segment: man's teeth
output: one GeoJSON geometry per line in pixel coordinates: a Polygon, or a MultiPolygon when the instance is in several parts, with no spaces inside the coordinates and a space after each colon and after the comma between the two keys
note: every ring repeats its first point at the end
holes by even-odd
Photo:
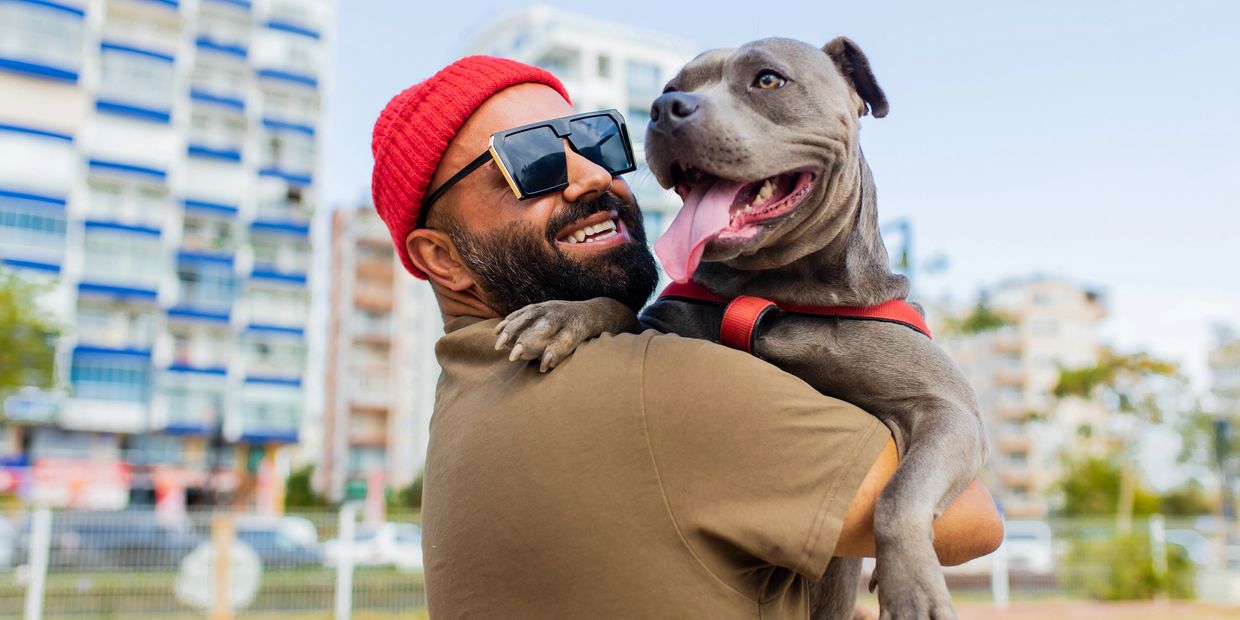
{"type": "Polygon", "coordinates": [[[617,226],[614,220],[608,220],[602,223],[585,226],[572,232],[564,238],[564,242],[571,244],[583,243],[590,243],[602,240],[607,239],[618,234],[617,226]]]}

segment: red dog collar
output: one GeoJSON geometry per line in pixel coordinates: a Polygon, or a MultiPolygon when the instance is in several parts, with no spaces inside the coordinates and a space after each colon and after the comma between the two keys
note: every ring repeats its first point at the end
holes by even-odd
{"type": "Polygon", "coordinates": [[[707,303],[725,307],[719,341],[729,347],[752,353],[753,335],[761,319],[772,311],[785,313],[851,319],[887,321],[903,325],[932,338],[931,332],[920,312],[905,300],[893,299],[870,307],[838,306],[809,306],[790,304],[780,304],[763,298],[744,295],[731,299],[716,294],[695,282],[669,284],[659,297],[707,303]]]}

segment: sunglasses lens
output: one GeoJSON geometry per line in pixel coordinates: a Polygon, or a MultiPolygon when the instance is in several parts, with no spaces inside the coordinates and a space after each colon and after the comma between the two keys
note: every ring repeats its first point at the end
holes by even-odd
{"type": "Polygon", "coordinates": [[[550,127],[542,126],[506,136],[502,148],[515,180],[524,194],[532,194],[567,183],[567,175],[565,149],[563,142],[550,127]]]}
{"type": "Polygon", "coordinates": [[[625,143],[619,124],[611,116],[602,115],[576,119],[570,122],[571,133],[568,138],[577,152],[582,156],[604,168],[613,174],[628,170],[633,164],[631,154],[625,143]]]}

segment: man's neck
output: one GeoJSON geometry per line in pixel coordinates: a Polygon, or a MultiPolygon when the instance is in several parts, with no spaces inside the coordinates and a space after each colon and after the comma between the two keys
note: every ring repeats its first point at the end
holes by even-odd
{"type": "Polygon", "coordinates": [[[474,289],[463,291],[454,291],[432,283],[435,294],[444,324],[463,316],[475,317],[487,319],[501,316],[496,311],[484,302],[474,289]]]}

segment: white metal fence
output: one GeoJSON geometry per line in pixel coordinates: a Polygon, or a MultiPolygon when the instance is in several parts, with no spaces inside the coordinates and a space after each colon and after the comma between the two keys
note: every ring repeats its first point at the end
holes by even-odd
{"type": "Polygon", "coordinates": [[[37,510],[6,515],[0,530],[0,618],[315,618],[416,618],[425,613],[420,533],[414,514],[390,515],[385,522],[359,523],[357,507],[347,504],[343,509],[272,517],[211,512],[162,517],[150,511],[87,512],[37,510]]]}
{"type": "MultiPolygon", "coordinates": [[[[267,517],[217,512],[195,512],[166,518],[149,511],[92,512],[35,510],[5,514],[0,522],[0,618],[287,618],[304,619],[354,618],[367,620],[425,617],[420,531],[415,514],[389,516],[385,522],[369,523],[360,520],[355,505],[340,509],[267,517]]],[[[1111,520],[1008,521],[1006,542],[997,554],[946,570],[953,593],[962,599],[989,600],[1000,609],[1010,601],[1053,598],[1098,600],[1192,598],[1240,604],[1240,524],[1211,518],[1173,520],[1137,519],[1126,534],[1111,520]]]]}

